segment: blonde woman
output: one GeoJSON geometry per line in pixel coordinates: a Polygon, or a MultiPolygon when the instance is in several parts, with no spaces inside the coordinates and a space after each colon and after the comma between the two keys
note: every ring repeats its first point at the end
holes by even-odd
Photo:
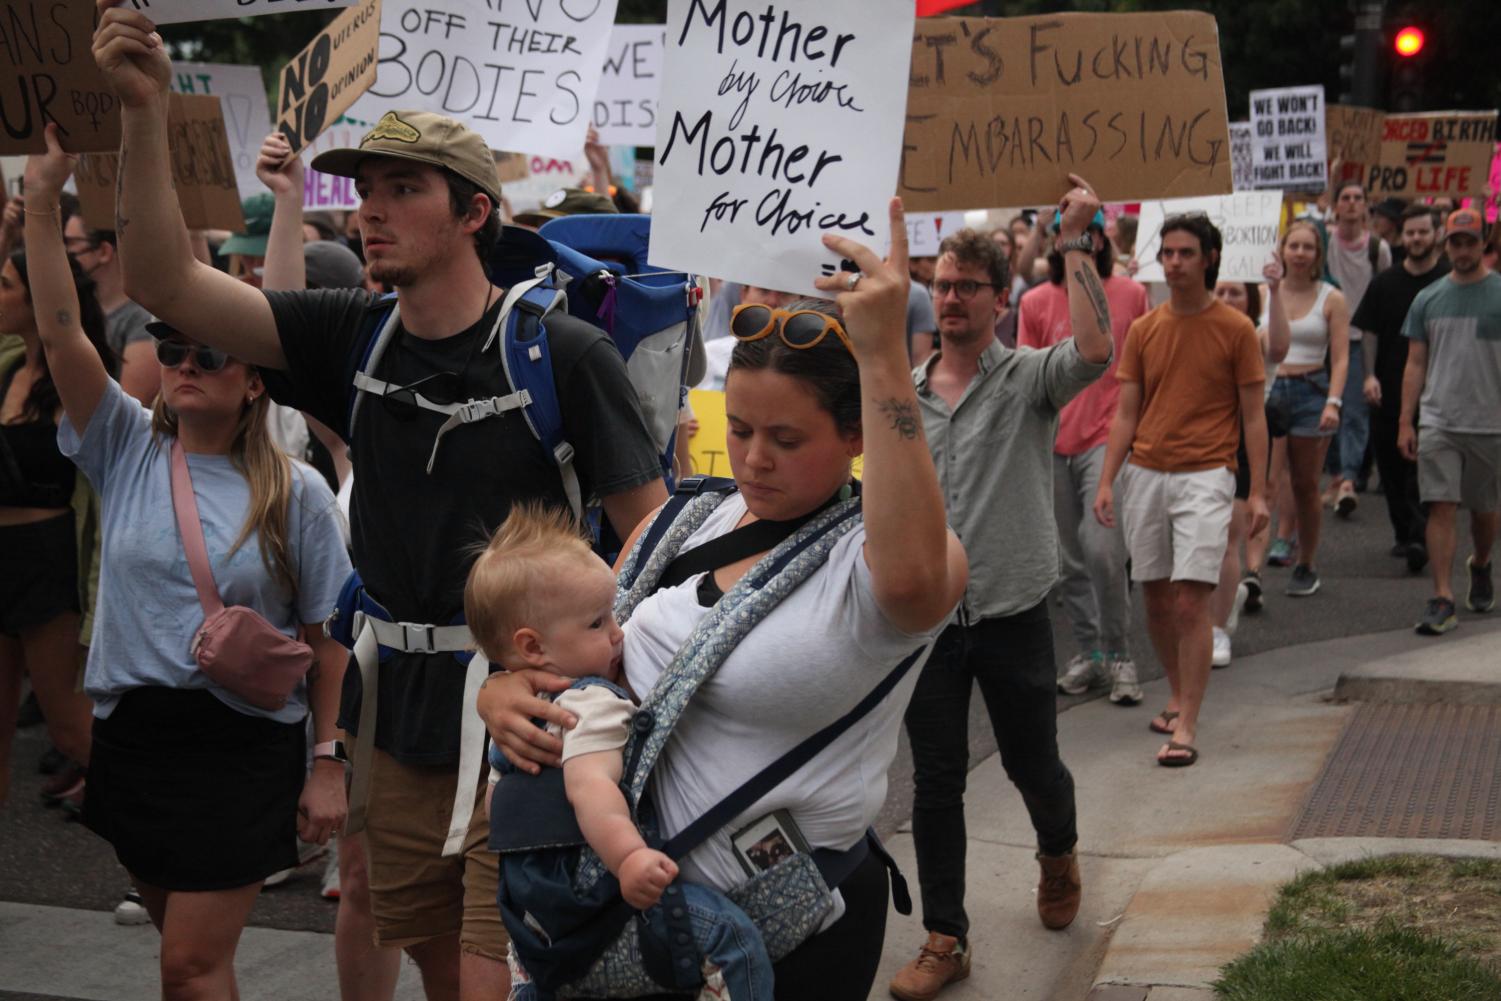
{"type": "Polygon", "coordinates": [[[103,507],[101,583],[84,689],[94,701],[93,748],[84,823],[112,843],[161,935],[160,968],[164,999],[238,996],[233,973],[234,949],[264,877],[296,863],[294,835],[322,843],[345,818],[343,764],[321,758],[305,773],[304,719],[312,711],[317,742],[333,741],[344,654],[316,636],[349,569],[330,491],[312,471],[293,466],[272,444],[266,432],[264,388],[256,369],[155,324],[163,389],[149,412],[121,390],[83,334],[55,208],[74,161],[58,145],[55,125],[47,126],[47,154],[28,158],[25,233],[37,327],[64,409],[58,444],[100,492],[103,507]],[[258,710],[213,684],[198,670],[190,647],[203,615],[183,551],[171,500],[170,458],[175,443],[185,451],[216,586],[226,604],[250,606],[288,636],[305,627],[319,660],[282,710],[258,710]]]}

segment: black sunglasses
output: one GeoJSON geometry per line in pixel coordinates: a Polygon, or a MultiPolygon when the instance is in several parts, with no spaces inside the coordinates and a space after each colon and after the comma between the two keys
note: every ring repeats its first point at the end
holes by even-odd
{"type": "Polygon", "coordinates": [[[229,362],[229,357],[225,352],[206,346],[195,346],[172,340],[161,340],[156,343],[156,356],[160,364],[169,368],[178,366],[192,353],[195,366],[205,372],[218,372],[229,362]]]}

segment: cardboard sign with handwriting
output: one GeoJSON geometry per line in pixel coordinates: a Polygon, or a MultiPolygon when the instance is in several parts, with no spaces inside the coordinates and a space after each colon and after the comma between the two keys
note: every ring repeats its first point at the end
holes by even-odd
{"type": "Polygon", "coordinates": [[[1231,192],[1232,188],[1228,123],[1216,21],[1206,12],[1066,14],[1015,18],[935,18],[918,20],[913,44],[900,194],[909,210],[936,210],[1057,201],[1067,189],[1069,172],[1083,175],[1107,202],[1231,192]]]}
{"type": "Polygon", "coordinates": [[[123,6],[141,11],[158,24],[236,18],[302,11],[319,11],[352,5],[358,0],[125,0],[123,6]]]}
{"type": "Polygon", "coordinates": [[[224,116],[242,199],[266,191],[254,170],[260,147],[271,127],[264,80],[259,66],[174,62],[169,83],[173,91],[186,94],[205,94],[219,97],[224,116]]]}
{"type": "MultiPolygon", "coordinates": [[[[229,140],[218,96],[171,94],[169,103],[168,142],[173,179],[184,219],[189,229],[218,229],[239,231],[245,226],[229,140]]],[[[90,153],[80,158],[75,180],[85,221],[95,229],[116,229],[115,195],[119,156],[112,153],[90,153]]]]}
{"type": "Polygon", "coordinates": [[[1367,192],[1372,198],[1449,196],[1453,197],[1482,195],[1486,184],[1496,136],[1497,111],[1451,111],[1414,114],[1388,114],[1383,121],[1380,163],[1367,171],[1367,192]]]}
{"type": "Polygon", "coordinates": [[[74,0],[0,0],[0,155],[45,152],[44,126],[53,120],[58,124],[63,147],[71,153],[118,149],[120,140],[120,118],[118,101],[94,62],[91,50],[95,5],[74,0]]]}
{"type": "Polygon", "coordinates": [[[277,107],[277,130],[286,136],[294,153],[300,153],[329,125],[335,122],[376,80],[380,40],[381,0],[364,0],[340,15],[284,67],[281,77],[277,107]]]}
{"type": "Polygon", "coordinates": [[[1336,157],[1341,161],[1337,176],[1330,175],[1331,185],[1347,179],[1363,180],[1371,168],[1380,162],[1381,138],[1385,115],[1381,110],[1348,105],[1330,104],[1327,109],[1326,122],[1327,151],[1331,164],[1336,157]]]}

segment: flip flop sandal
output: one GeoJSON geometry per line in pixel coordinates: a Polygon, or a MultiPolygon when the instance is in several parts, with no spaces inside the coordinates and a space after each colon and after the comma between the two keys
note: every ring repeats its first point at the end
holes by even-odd
{"type": "Polygon", "coordinates": [[[1181,714],[1177,711],[1163,710],[1149,722],[1149,729],[1157,733],[1167,735],[1172,735],[1176,731],[1171,725],[1181,714]]]}
{"type": "Polygon", "coordinates": [[[1170,740],[1166,745],[1169,753],[1167,757],[1159,756],[1157,762],[1161,767],[1186,767],[1195,764],[1198,758],[1198,753],[1196,749],[1189,745],[1170,740]],[[1173,752],[1180,752],[1180,756],[1172,756],[1173,752]]]}

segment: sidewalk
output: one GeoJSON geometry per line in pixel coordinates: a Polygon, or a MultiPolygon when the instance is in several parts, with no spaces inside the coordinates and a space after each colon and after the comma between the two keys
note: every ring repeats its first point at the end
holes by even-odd
{"type": "MultiPolygon", "coordinates": [[[[1285,840],[1356,705],[1328,701],[1335,690],[1398,702],[1501,702],[1501,619],[1468,618],[1461,630],[1440,639],[1415,636],[1410,629],[1290,647],[1243,659],[1212,675],[1197,746],[1202,756],[1194,767],[1176,770],[1156,766],[1154,756],[1164,739],[1146,727],[1168,696],[1165,680],[1147,684],[1143,705],[1125,709],[1098,698],[1059,716],[1059,742],[1076,782],[1084,901],[1078,920],[1064,933],[1044,930],[1035,916],[1035,839],[1021,800],[993,756],[971,772],[967,802],[972,976],[942,993],[943,1001],[1208,1001],[1220,967],[1258,942],[1265,912],[1280,885],[1305,869],[1368,854],[1414,850],[1501,857],[1501,845],[1480,841],[1401,841],[1355,838],[1285,840]]],[[[884,986],[924,939],[919,916],[892,915],[874,999],[889,997],[884,986]]],[[[888,844],[917,890],[911,837],[906,828],[888,844]]]]}

